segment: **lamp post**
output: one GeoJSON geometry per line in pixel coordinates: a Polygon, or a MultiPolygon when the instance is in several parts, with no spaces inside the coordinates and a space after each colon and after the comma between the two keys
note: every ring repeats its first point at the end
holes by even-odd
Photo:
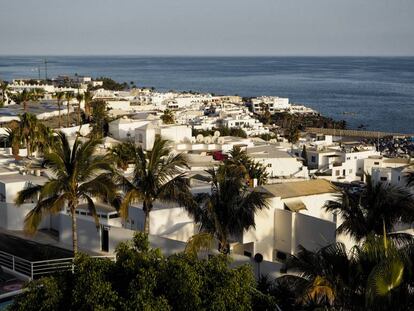
{"type": "Polygon", "coordinates": [[[261,276],[260,268],[260,265],[263,260],[263,255],[259,253],[256,253],[254,257],[254,259],[258,266],[258,276],[259,280],[261,276]]]}

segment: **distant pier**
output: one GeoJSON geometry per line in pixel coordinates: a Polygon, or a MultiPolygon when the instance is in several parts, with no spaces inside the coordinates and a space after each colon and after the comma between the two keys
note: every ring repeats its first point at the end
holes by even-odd
{"type": "Polygon", "coordinates": [[[383,132],[377,131],[354,130],[349,130],[325,128],[309,128],[309,127],[305,129],[306,132],[314,134],[320,134],[338,136],[360,137],[367,138],[380,138],[392,136],[393,137],[414,137],[414,134],[404,133],[383,132]]]}

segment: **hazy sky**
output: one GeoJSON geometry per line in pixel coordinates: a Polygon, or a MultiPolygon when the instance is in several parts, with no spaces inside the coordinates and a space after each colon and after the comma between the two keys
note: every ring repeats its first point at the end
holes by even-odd
{"type": "Polygon", "coordinates": [[[0,0],[0,54],[91,54],[200,55],[414,55],[414,0],[145,0],[0,0]]]}

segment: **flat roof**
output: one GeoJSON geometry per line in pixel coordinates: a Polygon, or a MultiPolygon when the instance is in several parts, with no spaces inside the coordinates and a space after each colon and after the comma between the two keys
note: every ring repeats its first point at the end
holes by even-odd
{"type": "Polygon", "coordinates": [[[406,158],[388,158],[384,159],[384,162],[387,163],[392,163],[407,164],[407,165],[410,164],[410,160],[406,158]]]}
{"type": "Polygon", "coordinates": [[[290,198],[305,196],[318,195],[316,194],[335,193],[339,191],[335,189],[333,184],[326,180],[322,179],[315,179],[313,180],[302,181],[296,182],[288,182],[275,184],[265,185],[259,187],[259,191],[262,190],[267,193],[273,197],[279,197],[283,199],[290,198]]]}
{"type": "MultiPolygon", "coordinates": [[[[115,208],[112,206],[111,205],[99,202],[94,202],[96,211],[98,213],[102,213],[107,214],[115,212],[117,212],[115,208]]],[[[80,204],[77,209],[81,209],[87,211],[88,209],[88,204],[84,203],[86,204],[80,204]]]]}
{"type": "Polygon", "coordinates": [[[8,174],[0,175],[0,182],[6,183],[25,182],[30,182],[38,184],[43,184],[48,181],[48,178],[47,178],[43,176],[37,176],[29,174],[23,175],[19,173],[20,174],[8,174]]]}

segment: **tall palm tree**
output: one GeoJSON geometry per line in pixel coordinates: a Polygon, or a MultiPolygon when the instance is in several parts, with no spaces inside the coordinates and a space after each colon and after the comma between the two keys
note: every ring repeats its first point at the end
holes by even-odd
{"type": "Polygon", "coordinates": [[[104,136],[105,132],[105,128],[108,122],[108,113],[106,107],[106,101],[97,100],[90,103],[90,108],[92,108],[91,114],[92,120],[91,119],[92,127],[92,136],[100,138],[104,136]]]}
{"type": "MultiPolygon", "coordinates": [[[[182,154],[172,154],[167,145],[168,141],[162,139],[161,137],[157,136],[154,142],[152,149],[145,151],[139,146],[128,145],[126,148],[132,148],[132,156],[131,160],[134,165],[134,169],[132,181],[120,175],[120,183],[123,187],[125,194],[120,209],[121,214],[125,219],[128,215],[128,211],[129,205],[133,202],[142,202],[145,216],[144,225],[144,232],[150,234],[150,213],[153,208],[154,201],[159,200],[165,202],[174,202],[186,207],[193,203],[191,192],[190,193],[188,179],[184,177],[183,169],[187,168],[187,162],[186,157],[182,154]]],[[[123,159],[117,159],[123,162],[123,159]]]]}
{"type": "Polygon", "coordinates": [[[10,136],[11,140],[11,144],[15,146],[25,145],[27,150],[27,157],[31,156],[33,151],[38,150],[39,145],[34,143],[42,138],[44,125],[40,122],[38,120],[36,116],[30,113],[25,113],[19,116],[19,121],[12,124],[10,128],[12,135],[10,136]]]}
{"type": "Polygon", "coordinates": [[[170,109],[166,109],[161,116],[161,120],[166,124],[174,124],[175,122],[174,114],[170,109]]]}
{"type": "Polygon", "coordinates": [[[63,92],[56,92],[54,96],[57,102],[58,110],[58,127],[61,128],[61,106],[62,102],[65,97],[65,93],[63,92]]]}
{"type": "Polygon", "coordinates": [[[268,176],[266,169],[262,164],[253,160],[248,156],[247,152],[239,147],[235,146],[229,153],[229,158],[225,162],[228,166],[233,166],[243,171],[245,175],[245,179],[251,184],[254,179],[256,180],[258,185],[266,184],[268,176]]]}
{"type": "Polygon", "coordinates": [[[5,102],[8,88],[8,84],[6,82],[2,81],[0,83],[0,89],[2,93],[2,99],[1,103],[4,104],[5,102]]]}
{"type": "Polygon", "coordinates": [[[29,187],[19,192],[15,204],[20,205],[33,198],[38,198],[36,205],[25,218],[25,230],[29,233],[34,233],[45,214],[54,214],[62,210],[66,206],[70,213],[72,221],[72,229],[73,251],[76,256],[78,249],[76,209],[81,201],[87,202],[89,210],[95,218],[95,223],[99,224],[96,214],[95,204],[93,198],[111,202],[116,195],[116,187],[112,179],[112,166],[110,157],[106,155],[96,155],[96,147],[102,142],[93,139],[83,143],[77,137],[72,148],[70,148],[69,143],[66,137],[63,133],[58,133],[58,143],[51,146],[50,152],[47,152],[44,157],[45,161],[45,166],[53,173],[54,177],[49,178],[48,182],[41,186],[38,185],[29,187]]]}
{"type": "Polygon", "coordinates": [[[87,119],[89,120],[90,116],[91,104],[93,100],[93,95],[88,89],[83,95],[84,98],[83,98],[85,106],[85,108],[84,108],[87,119]]]}
{"type": "Polygon", "coordinates": [[[336,229],[338,233],[347,233],[357,241],[361,241],[371,234],[382,235],[384,226],[387,232],[393,232],[395,225],[400,222],[405,223],[410,223],[414,221],[414,196],[408,189],[381,183],[374,184],[369,177],[366,189],[361,194],[354,194],[344,191],[339,195],[337,200],[328,201],[325,205],[325,210],[337,213],[343,221],[341,225],[336,229]]]}
{"type": "Polygon", "coordinates": [[[229,238],[242,234],[243,231],[255,226],[255,215],[257,211],[267,207],[267,201],[262,193],[248,188],[245,182],[243,171],[225,164],[216,169],[212,169],[207,171],[210,175],[212,181],[211,188],[211,194],[205,193],[197,195],[195,199],[198,204],[191,205],[189,212],[194,218],[196,223],[200,224],[200,231],[209,233],[217,239],[219,243],[219,252],[226,254],[229,252],[229,238]]]}
{"type": "Polygon", "coordinates": [[[115,161],[116,166],[120,169],[124,170],[124,171],[128,168],[129,164],[133,164],[134,162],[135,153],[136,151],[134,143],[130,142],[124,142],[126,143],[119,144],[110,149],[110,152],[115,161]]]}
{"type": "Polygon", "coordinates": [[[34,98],[34,93],[33,91],[24,89],[23,91],[16,94],[14,94],[13,99],[16,103],[20,105],[23,104],[24,113],[25,112],[27,112],[28,105],[29,101],[33,100],[34,98]]]}
{"type": "Polygon", "coordinates": [[[78,102],[77,116],[78,120],[78,124],[80,127],[81,123],[81,103],[83,99],[84,101],[84,97],[83,94],[82,94],[78,92],[78,95],[77,93],[76,98],[78,102]]]}
{"type": "Polygon", "coordinates": [[[373,310],[409,310],[408,303],[413,304],[413,295],[410,289],[412,285],[411,273],[413,265],[411,258],[413,243],[399,245],[387,238],[385,233],[382,238],[371,234],[362,244],[356,246],[348,253],[343,243],[335,243],[322,248],[314,252],[301,247],[299,252],[294,256],[289,256],[285,267],[295,273],[282,277],[286,283],[290,283],[297,298],[298,305],[305,307],[313,306],[314,308],[323,307],[338,310],[360,310],[364,309],[373,310]]]}
{"type": "Polygon", "coordinates": [[[74,97],[74,93],[72,92],[66,92],[65,95],[65,99],[67,102],[67,127],[70,127],[70,103],[73,99],[74,97]]]}

